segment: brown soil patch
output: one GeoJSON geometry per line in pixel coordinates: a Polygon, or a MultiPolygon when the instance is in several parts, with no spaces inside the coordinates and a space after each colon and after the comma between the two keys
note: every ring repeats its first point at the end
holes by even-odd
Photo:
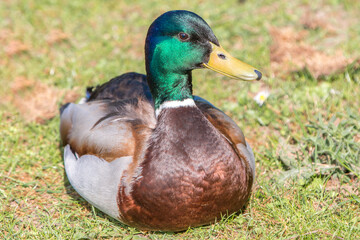
{"type": "Polygon", "coordinates": [[[356,134],[354,137],[354,141],[358,143],[360,143],[360,133],[356,134]]]}
{"type": "Polygon", "coordinates": [[[291,26],[279,28],[273,27],[269,30],[273,40],[273,43],[270,49],[271,66],[273,71],[276,75],[282,75],[301,70],[306,68],[316,79],[320,76],[330,75],[344,70],[346,66],[353,62],[360,55],[355,55],[351,58],[345,57],[343,51],[340,50],[344,42],[348,41],[350,28],[357,22],[352,15],[347,12],[340,6],[329,6],[325,4],[315,10],[308,5],[299,6],[298,11],[302,12],[302,16],[300,16],[299,25],[292,27],[291,26]],[[316,39],[308,43],[311,33],[318,34],[314,30],[322,32],[316,39]],[[328,49],[332,49],[331,53],[327,52],[328,49]]]}
{"type": "Polygon", "coordinates": [[[0,42],[5,41],[11,37],[12,36],[12,32],[8,29],[0,29],[0,42]]]}
{"type": "Polygon", "coordinates": [[[46,40],[48,44],[52,45],[56,43],[64,41],[69,39],[69,35],[65,33],[61,30],[57,29],[53,29],[46,37],[46,40]]]}
{"type": "Polygon", "coordinates": [[[75,101],[79,96],[76,90],[65,91],[49,85],[36,81],[31,80],[24,77],[17,77],[11,86],[12,93],[13,93],[9,100],[16,106],[21,114],[27,122],[36,121],[34,122],[42,123],[58,114],[59,102],[63,103],[75,101]]]}
{"type": "Polygon", "coordinates": [[[306,8],[305,10],[304,8],[304,13],[301,18],[300,21],[301,23],[305,28],[312,29],[312,30],[322,28],[320,29],[325,29],[331,32],[335,32],[337,30],[336,29],[333,24],[332,25],[329,21],[329,14],[328,12],[323,10],[321,11],[313,11],[308,8],[306,8]]]}
{"type": "Polygon", "coordinates": [[[360,194],[360,180],[356,178],[352,179],[349,183],[341,183],[339,179],[335,178],[332,178],[328,181],[327,182],[325,188],[330,191],[335,191],[346,196],[350,195],[354,195],[359,196],[360,194]]]}
{"type": "Polygon", "coordinates": [[[14,41],[10,41],[4,48],[4,50],[7,56],[12,56],[20,53],[25,52],[29,50],[29,47],[22,42],[18,40],[12,40],[14,41]]]}
{"type": "Polygon", "coordinates": [[[355,60],[346,58],[340,50],[335,52],[335,54],[331,55],[316,49],[316,48],[307,44],[304,40],[308,34],[307,30],[297,31],[290,27],[280,28],[270,27],[270,33],[273,39],[273,43],[270,49],[270,53],[271,67],[275,74],[280,75],[298,71],[306,68],[316,79],[320,76],[329,75],[344,69],[349,64],[355,60]]]}
{"type": "Polygon", "coordinates": [[[328,35],[337,35],[346,34],[351,24],[353,24],[356,19],[353,19],[351,15],[340,6],[334,6],[324,5],[320,8],[316,9],[312,9],[310,6],[306,5],[301,8],[303,12],[303,14],[300,19],[300,23],[306,28],[314,30],[317,29],[321,29],[326,31],[328,35]]]}

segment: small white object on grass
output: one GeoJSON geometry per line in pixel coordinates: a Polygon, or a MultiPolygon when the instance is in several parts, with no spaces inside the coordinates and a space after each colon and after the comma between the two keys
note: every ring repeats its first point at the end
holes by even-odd
{"type": "Polygon", "coordinates": [[[258,92],[254,98],[253,98],[256,102],[257,104],[258,102],[259,106],[262,106],[263,104],[269,96],[270,94],[270,92],[266,90],[258,92]]]}

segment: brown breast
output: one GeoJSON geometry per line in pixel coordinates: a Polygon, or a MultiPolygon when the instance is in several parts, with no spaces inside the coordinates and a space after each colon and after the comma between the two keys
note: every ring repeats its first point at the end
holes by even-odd
{"type": "Polygon", "coordinates": [[[118,202],[122,220],[127,224],[141,229],[148,230],[178,231],[186,229],[190,226],[197,226],[207,224],[220,219],[222,215],[230,214],[241,209],[247,201],[249,197],[253,180],[249,170],[249,166],[246,161],[237,155],[232,146],[214,127],[204,116],[197,107],[185,107],[174,109],[164,109],[159,116],[158,123],[149,141],[144,160],[141,164],[139,174],[134,180],[131,186],[123,185],[119,188],[118,202]]]}

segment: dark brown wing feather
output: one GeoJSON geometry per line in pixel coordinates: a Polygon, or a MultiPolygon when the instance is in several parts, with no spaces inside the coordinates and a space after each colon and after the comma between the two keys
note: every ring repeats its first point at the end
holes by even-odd
{"type": "Polygon", "coordinates": [[[135,98],[141,98],[146,99],[150,102],[152,102],[152,96],[150,90],[146,81],[146,77],[145,75],[133,72],[130,72],[116,77],[105,83],[93,89],[93,87],[88,87],[87,89],[88,101],[107,99],[116,101],[121,100],[135,98]]]}

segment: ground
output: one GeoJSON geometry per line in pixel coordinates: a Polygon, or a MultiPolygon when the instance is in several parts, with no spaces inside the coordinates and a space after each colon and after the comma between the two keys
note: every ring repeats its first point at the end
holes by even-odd
{"type": "Polygon", "coordinates": [[[239,1],[232,0],[220,1],[112,1],[5,0],[0,2],[0,82],[3,86],[0,90],[0,168],[0,239],[95,239],[101,238],[120,239],[313,239],[360,239],[360,233],[360,67],[358,46],[360,41],[360,2],[351,0],[239,1]],[[77,194],[69,183],[64,172],[59,133],[59,107],[64,103],[79,100],[84,94],[85,87],[102,83],[124,72],[135,71],[144,73],[144,40],[148,26],[161,13],[174,9],[186,9],[196,12],[209,23],[223,47],[233,55],[262,70],[264,77],[262,81],[249,83],[230,79],[208,70],[196,70],[193,77],[195,94],[206,98],[232,117],[242,129],[256,156],[256,176],[255,187],[247,208],[243,212],[226,217],[211,225],[192,229],[179,233],[143,232],[121,224],[92,207],[77,194]]]}

